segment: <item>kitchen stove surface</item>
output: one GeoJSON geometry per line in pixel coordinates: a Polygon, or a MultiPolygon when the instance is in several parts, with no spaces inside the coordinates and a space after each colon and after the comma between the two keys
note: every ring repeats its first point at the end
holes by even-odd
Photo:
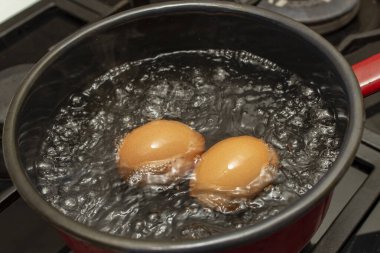
{"type": "MultiPolygon", "coordinates": [[[[319,230],[302,253],[327,253],[331,252],[352,253],[365,253],[380,252],[380,106],[380,94],[374,94],[364,100],[366,109],[367,119],[361,144],[355,160],[335,190],[330,208],[324,221],[319,230]]],[[[17,87],[21,78],[35,62],[39,59],[56,43],[84,25],[124,9],[153,2],[162,2],[162,0],[139,0],[135,1],[109,0],[64,0],[58,1],[42,0],[0,25],[0,126],[2,125],[7,104],[17,87]]],[[[52,228],[32,211],[18,195],[16,190],[7,175],[2,159],[2,152],[0,147],[0,252],[13,253],[69,253],[70,251],[52,228]]],[[[349,62],[353,64],[371,55],[380,52],[380,2],[372,0],[361,0],[356,16],[347,24],[339,29],[323,36],[341,51],[349,62]]],[[[262,6],[281,1],[234,0],[244,4],[255,4],[262,6]]],[[[284,2],[303,2],[302,4],[319,2],[313,0],[293,1],[289,0],[284,2]]],[[[355,7],[357,1],[343,1],[355,7]]],[[[331,0],[322,2],[335,2],[331,0]]]]}

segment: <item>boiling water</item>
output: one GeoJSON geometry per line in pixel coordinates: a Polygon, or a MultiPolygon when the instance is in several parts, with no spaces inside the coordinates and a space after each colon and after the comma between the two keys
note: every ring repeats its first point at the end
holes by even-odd
{"type": "Polygon", "coordinates": [[[226,50],[176,52],[159,56],[155,58],[126,63],[111,70],[97,79],[80,93],[74,94],[62,105],[46,134],[34,171],[38,176],[38,187],[44,198],[63,213],[75,220],[105,232],[135,238],[197,239],[251,225],[278,213],[308,191],[327,171],[337,156],[341,138],[335,133],[336,121],[333,108],[329,108],[320,95],[320,91],[311,83],[305,82],[295,75],[266,60],[243,51],[237,52],[226,50]],[[280,174],[275,183],[249,202],[246,210],[233,214],[222,214],[200,205],[188,194],[188,180],[184,180],[170,190],[129,187],[119,176],[116,166],[117,147],[124,134],[149,121],[162,118],[180,120],[203,134],[206,138],[208,147],[218,141],[230,136],[251,135],[264,139],[276,149],[281,161],[280,174]]]}

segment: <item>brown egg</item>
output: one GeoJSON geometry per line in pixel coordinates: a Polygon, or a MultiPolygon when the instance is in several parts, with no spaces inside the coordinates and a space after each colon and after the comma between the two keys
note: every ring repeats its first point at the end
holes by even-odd
{"type": "Polygon", "coordinates": [[[195,159],[205,150],[205,141],[203,136],[186,125],[180,122],[169,120],[157,120],[148,123],[135,129],[126,135],[121,144],[118,153],[119,158],[118,165],[119,170],[122,176],[132,184],[141,184],[168,185],[183,177],[187,172],[193,168],[195,159]]]}
{"type": "Polygon", "coordinates": [[[249,136],[241,136],[228,138],[217,143],[204,153],[195,168],[193,177],[190,183],[191,196],[197,198],[199,202],[218,211],[225,213],[233,212],[243,208],[246,200],[255,196],[273,181],[277,173],[278,163],[278,158],[275,152],[263,141],[257,138],[249,136]]]}

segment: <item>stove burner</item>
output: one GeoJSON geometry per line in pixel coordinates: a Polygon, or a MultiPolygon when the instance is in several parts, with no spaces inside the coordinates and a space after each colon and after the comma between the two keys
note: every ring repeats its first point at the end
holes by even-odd
{"type": "Polygon", "coordinates": [[[7,173],[5,167],[3,159],[3,155],[2,148],[1,144],[2,138],[1,139],[2,133],[3,125],[10,102],[20,85],[22,81],[25,76],[29,71],[34,64],[21,64],[23,65],[18,65],[5,69],[0,72],[0,178],[4,178],[7,177],[7,173]]]}
{"type": "Polygon", "coordinates": [[[359,10],[360,0],[262,0],[258,5],[259,7],[273,11],[292,18],[307,25],[318,33],[325,34],[336,30],[346,25],[355,17],[359,10]]]}

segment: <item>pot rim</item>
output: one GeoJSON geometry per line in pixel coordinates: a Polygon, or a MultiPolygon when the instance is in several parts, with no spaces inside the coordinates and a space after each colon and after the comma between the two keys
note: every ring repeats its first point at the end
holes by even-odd
{"type": "Polygon", "coordinates": [[[3,149],[5,157],[6,166],[10,175],[20,194],[31,207],[56,226],[79,239],[118,250],[132,249],[146,251],[184,252],[221,249],[248,242],[253,242],[271,234],[290,224],[300,217],[331,191],[353,160],[361,139],[364,117],[362,96],[356,79],[349,65],[340,53],[336,51],[334,47],[323,38],[305,26],[288,18],[265,10],[250,6],[245,6],[235,3],[215,1],[176,1],[149,5],[132,9],[97,22],[83,28],[60,42],[38,62],[24,80],[21,87],[13,99],[10,106],[4,126],[3,137],[3,149]],[[278,214],[252,226],[199,240],[189,241],[178,241],[136,240],[101,232],[73,220],[63,214],[46,202],[32,184],[26,174],[20,159],[20,153],[17,148],[16,129],[18,122],[18,115],[26,96],[33,86],[34,82],[50,63],[65,52],[69,48],[79,41],[92,34],[106,29],[121,21],[125,22],[159,13],[168,13],[178,11],[193,11],[191,10],[216,11],[246,15],[252,15],[269,20],[275,24],[290,30],[320,49],[334,64],[344,82],[348,92],[349,121],[338,158],[320,182],[292,205],[286,208],[278,214]]]}

